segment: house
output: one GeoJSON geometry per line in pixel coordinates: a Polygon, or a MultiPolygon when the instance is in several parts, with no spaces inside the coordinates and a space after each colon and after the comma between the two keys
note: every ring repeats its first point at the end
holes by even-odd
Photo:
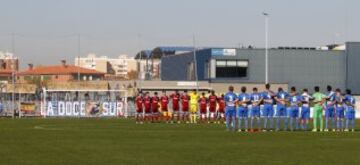
{"type": "Polygon", "coordinates": [[[12,70],[6,70],[0,69],[0,81],[3,82],[10,82],[12,80],[12,76],[13,72],[12,70]]]}
{"type": "Polygon", "coordinates": [[[80,80],[81,81],[87,81],[102,80],[104,77],[105,73],[97,71],[92,69],[88,69],[72,65],[68,65],[65,60],[61,60],[61,65],[45,66],[34,67],[33,64],[29,64],[29,66],[27,70],[23,71],[17,73],[17,78],[19,82],[24,82],[37,79],[43,81],[50,81],[63,82],[76,81],[80,80]]]}

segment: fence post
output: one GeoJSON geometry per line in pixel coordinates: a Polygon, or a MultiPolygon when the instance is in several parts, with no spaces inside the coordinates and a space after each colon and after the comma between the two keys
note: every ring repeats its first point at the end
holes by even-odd
{"type": "Polygon", "coordinates": [[[46,105],[47,107],[46,101],[47,95],[47,91],[45,87],[43,89],[43,107],[42,105],[43,109],[44,114],[43,115],[45,119],[47,116],[47,109],[46,105]]]}
{"type": "Polygon", "coordinates": [[[125,118],[128,118],[128,109],[127,96],[128,98],[127,92],[129,91],[125,91],[125,118]]]}

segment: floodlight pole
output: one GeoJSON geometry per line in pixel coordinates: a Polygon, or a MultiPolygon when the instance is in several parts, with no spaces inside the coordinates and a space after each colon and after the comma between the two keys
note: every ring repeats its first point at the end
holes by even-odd
{"type": "Polygon", "coordinates": [[[80,83],[81,78],[80,75],[81,77],[80,72],[80,58],[81,54],[80,56],[81,52],[81,37],[79,33],[77,37],[78,43],[77,42],[78,49],[77,47],[78,53],[77,51],[78,55],[78,72],[77,70],[78,74],[77,72],[77,78],[80,83]]]}
{"type": "Polygon", "coordinates": [[[46,87],[43,87],[43,109],[44,107],[43,112],[43,117],[46,118],[47,116],[47,107],[48,109],[47,104],[47,91],[46,87]]]}
{"type": "Polygon", "coordinates": [[[193,36],[193,50],[194,66],[195,77],[196,83],[196,90],[198,94],[199,92],[199,86],[198,77],[197,68],[198,70],[197,65],[196,50],[196,42],[195,33],[193,36]]]}
{"type": "Polygon", "coordinates": [[[126,90],[125,95],[124,104],[125,110],[124,114],[123,114],[125,118],[129,118],[127,117],[129,116],[128,109],[127,99],[128,95],[126,90]]]}
{"type": "Polygon", "coordinates": [[[264,12],[263,14],[265,18],[265,82],[266,84],[269,83],[269,66],[268,51],[268,46],[269,48],[268,41],[268,28],[269,18],[269,14],[264,12]]]}
{"type": "Polygon", "coordinates": [[[139,51],[139,56],[140,56],[138,60],[139,62],[138,61],[139,66],[138,77],[139,84],[138,85],[140,90],[141,90],[142,76],[142,60],[141,62],[142,58],[142,49],[141,40],[141,36],[142,35],[138,34],[138,44],[140,52],[139,51]]]}

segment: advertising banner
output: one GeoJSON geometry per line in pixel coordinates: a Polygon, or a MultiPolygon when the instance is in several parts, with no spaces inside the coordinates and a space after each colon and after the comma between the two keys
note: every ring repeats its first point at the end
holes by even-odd
{"type": "Polygon", "coordinates": [[[35,113],[36,109],[36,106],[34,102],[21,102],[20,105],[20,110],[25,113],[35,113]]]}
{"type": "Polygon", "coordinates": [[[211,52],[212,56],[236,56],[236,49],[211,49],[211,52]]]}
{"type": "Polygon", "coordinates": [[[123,116],[124,114],[124,106],[125,108],[124,102],[120,101],[114,101],[110,102],[104,101],[105,102],[85,101],[47,101],[46,104],[45,109],[42,113],[42,115],[45,115],[51,117],[114,117],[123,116]]]}

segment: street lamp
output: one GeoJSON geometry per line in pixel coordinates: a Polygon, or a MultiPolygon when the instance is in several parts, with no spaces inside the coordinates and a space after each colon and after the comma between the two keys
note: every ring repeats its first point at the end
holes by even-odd
{"type": "Polygon", "coordinates": [[[268,28],[269,14],[264,12],[262,13],[265,18],[265,82],[266,84],[269,83],[269,75],[268,71],[269,73],[268,60],[269,60],[268,57],[268,28]]]}
{"type": "MultiPolygon", "coordinates": [[[[12,84],[13,88],[12,95],[12,105],[13,113],[12,117],[15,118],[15,111],[16,113],[15,104],[15,98],[16,94],[15,96],[16,79],[15,81],[16,77],[16,70],[15,68],[16,66],[14,58],[15,52],[15,33],[12,33],[11,41],[12,43],[11,42],[12,52],[13,56],[12,57],[11,67],[12,73],[12,84]]],[[[19,117],[20,115],[20,108],[19,110],[19,117]]]]}

